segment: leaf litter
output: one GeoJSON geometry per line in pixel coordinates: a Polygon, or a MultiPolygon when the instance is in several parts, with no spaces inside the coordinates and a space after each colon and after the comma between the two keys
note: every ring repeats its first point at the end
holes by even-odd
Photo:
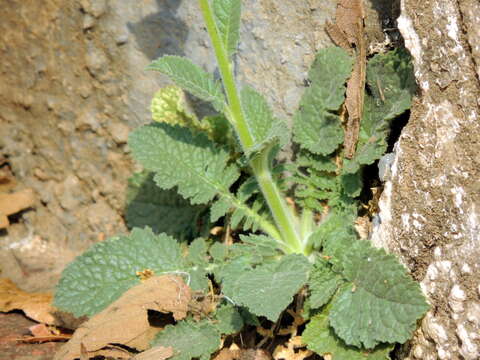
{"type": "Polygon", "coordinates": [[[48,293],[28,293],[18,288],[10,279],[4,278],[0,278],[0,312],[9,312],[15,310],[20,310],[24,312],[27,317],[38,322],[51,325],[58,325],[57,321],[54,315],[55,310],[51,303],[52,303],[53,295],[48,293]]]}
{"type": "Polygon", "coordinates": [[[191,296],[190,289],[179,276],[165,275],[151,277],[126,292],[117,300],[79,327],[73,337],[55,356],[55,360],[72,360],[82,355],[82,346],[87,356],[113,356],[112,352],[119,358],[131,358],[132,354],[114,344],[120,344],[140,351],[149,348],[149,343],[161,329],[152,327],[148,319],[148,309],[166,314],[171,313],[176,321],[184,319],[187,315],[191,296]]]}
{"type": "Polygon", "coordinates": [[[362,117],[364,98],[364,92],[366,77],[366,43],[364,33],[364,12],[362,0],[338,0],[336,12],[336,24],[327,24],[327,31],[331,38],[337,45],[354,54],[356,59],[351,76],[347,83],[345,106],[348,113],[348,119],[346,124],[344,148],[346,157],[351,159],[355,153],[355,148],[358,141],[360,126],[360,121],[362,117]]]}

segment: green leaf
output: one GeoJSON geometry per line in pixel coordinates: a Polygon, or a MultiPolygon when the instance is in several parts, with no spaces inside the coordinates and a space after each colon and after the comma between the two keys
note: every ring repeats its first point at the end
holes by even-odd
{"type": "Polygon", "coordinates": [[[126,219],[127,223],[130,228],[137,227],[142,228],[148,226],[157,234],[163,232],[175,237],[180,240],[189,240],[202,235],[206,235],[209,229],[209,224],[206,207],[197,205],[191,205],[188,201],[183,199],[175,190],[164,190],[157,186],[153,179],[154,174],[147,171],[143,171],[132,175],[128,182],[126,212],[126,219]]]}
{"type": "Polygon", "coordinates": [[[278,242],[273,239],[269,237],[264,235],[259,235],[252,234],[248,235],[240,235],[241,242],[243,243],[238,245],[245,248],[247,252],[254,253],[259,255],[263,257],[274,257],[280,255],[279,249],[278,242]]]}
{"type": "Polygon", "coordinates": [[[199,266],[205,266],[208,264],[207,253],[207,244],[203,238],[197,238],[189,246],[187,259],[191,264],[199,266]]]}
{"type": "Polygon", "coordinates": [[[342,278],[339,275],[332,271],[326,260],[318,259],[315,263],[308,281],[308,286],[310,291],[310,295],[308,299],[309,304],[309,308],[314,309],[320,308],[328,302],[338,288],[343,282],[342,278]]]}
{"type": "Polygon", "coordinates": [[[343,269],[344,259],[345,255],[351,247],[357,240],[357,235],[354,227],[353,226],[355,214],[352,210],[348,212],[331,212],[323,222],[319,226],[313,235],[312,235],[315,248],[323,247],[322,255],[329,257],[329,262],[333,265],[332,270],[338,272],[343,269]]]}
{"type": "Polygon", "coordinates": [[[390,132],[391,121],[411,107],[411,100],[416,88],[413,70],[409,54],[402,50],[395,50],[384,54],[377,54],[367,63],[367,83],[372,95],[366,94],[365,98],[364,109],[359,136],[359,140],[354,158],[350,159],[345,159],[343,171],[347,173],[356,173],[362,165],[371,164],[382,156],[388,148],[387,139],[390,132]]]}
{"type": "Polygon", "coordinates": [[[226,258],[228,254],[228,246],[222,243],[216,242],[210,247],[209,252],[210,256],[212,257],[215,262],[223,262],[226,258]]]}
{"type": "Polygon", "coordinates": [[[116,236],[96,244],[83,254],[70,263],[63,272],[55,294],[55,306],[61,309],[73,313],[76,317],[86,315],[90,316],[99,312],[121,296],[128,289],[139,283],[136,273],[148,269],[152,270],[157,274],[182,270],[184,266],[178,243],[172,238],[164,234],[156,235],[148,229],[134,229],[129,236],[116,236]]]}
{"type": "Polygon", "coordinates": [[[189,198],[192,204],[208,203],[217,195],[230,198],[229,187],[237,180],[239,173],[236,167],[227,164],[229,156],[227,152],[217,147],[203,134],[192,134],[188,129],[166,124],[152,124],[141,127],[130,134],[129,142],[134,158],[142,164],[147,170],[155,172],[154,180],[162,189],[169,189],[177,186],[180,194],[185,198],[189,198]]]}
{"type": "Polygon", "coordinates": [[[336,113],[344,101],[345,83],[351,73],[353,61],[346,51],[337,47],[322,49],[318,54],[308,74],[312,85],[305,91],[300,104],[300,108],[294,117],[294,139],[302,147],[316,154],[327,155],[335,151],[342,142],[344,136],[340,118],[336,113]]]}
{"type": "Polygon", "coordinates": [[[241,0],[213,0],[213,9],[215,20],[215,22],[225,49],[229,57],[233,55],[236,51],[239,39],[239,32],[241,12],[241,0]]]}
{"type": "Polygon", "coordinates": [[[428,306],[418,284],[408,276],[404,267],[396,260],[395,256],[388,254],[382,249],[375,249],[366,241],[356,241],[344,257],[343,275],[352,284],[334,299],[330,315],[330,323],[337,335],[341,337],[347,344],[359,347],[372,348],[381,342],[398,343],[403,343],[410,338],[416,327],[416,321],[423,316],[428,309],[428,306]]]}
{"type": "Polygon", "coordinates": [[[222,277],[222,285],[223,293],[239,305],[245,306],[254,314],[260,316],[264,316],[272,321],[276,321],[283,310],[290,304],[298,290],[306,283],[310,267],[308,260],[302,255],[291,254],[284,257],[277,262],[260,265],[253,269],[238,264],[236,268],[232,269],[222,277]]]}
{"type": "Polygon", "coordinates": [[[205,101],[211,102],[215,109],[223,113],[225,101],[222,91],[221,83],[214,80],[213,76],[206,72],[186,58],[175,56],[163,56],[150,64],[146,69],[157,71],[168,76],[179,86],[193,95],[205,101]]]}
{"type": "Polygon", "coordinates": [[[239,332],[243,328],[244,322],[242,316],[237,309],[233,305],[229,304],[225,304],[218,308],[215,313],[216,327],[221,334],[233,334],[239,332]]]}
{"type": "Polygon", "coordinates": [[[253,154],[262,151],[268,144],[279,140],[281,145],[285,145],[289,140],[289,130],[285,123],[274,116],[268,104],[262,95],[249,86],[245,86],[241,92],[241,99],[242,107],[249,130],[254,142],[252,146],[244,151],[247,157],[253,154]]]}
{"type": "Polygon", "coordinates": [[[357,197],[360,195],[363,185],[362,177],[360,171],[359,173],[351,174],[344,174],[340,176],[340,179],[341,185],[345,193],[352,198],[357,197]]]}
{"type": "Polygon", "coordinates": [[[207,272],[206,268],[208,267],[207,244],[203,238],[196,238],[190,245],[188,249],[188,254],[186,258],[187,266],[188,266],[187,270],[190,276],[190,282],[188,285],[194,290],[203,290],[208,289],[208,283],[207,272]]]}
{"type": "Polygon", "coordinates": [[[309,349],[321,356],[330,355],[332,360],[383,360],[390,359],[389,352],[393,349],[393,345],[382,345],[372,351],[361,349],[346,345],[334,332],[329,325],[328,318],[328,310],[325,309],[323,312],[318,314],[311,319],[302,335],[302,339],[309,349]]]}
{"type": "Polygon", "coordinates": [[[167,325],[164,330],[159,333],[152,342],[152,346],[156,346],[173,347],[174,351],[174,356],[169,359],[174,360],[189,360],[193,358],[199,358],[203,360],[209,359],[211,354],[219,348],[221,343],[220,332],[216,327],[207,320],[196,322],[192,320],[179,321],[176,325],[167,325]]]}

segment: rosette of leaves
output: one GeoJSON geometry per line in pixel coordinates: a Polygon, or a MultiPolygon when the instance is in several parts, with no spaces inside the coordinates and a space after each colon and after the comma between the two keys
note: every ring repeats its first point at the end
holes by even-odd
{"type": "Polygon", "coordinates": [[[182,92],[172,87],[158,95],[154,103],[154,122],[138,128],[130,135],[129,144],[133,156],[147,172],[137,176],[137,185],[128,201],[134,210],[126,219],[133,225],[151,227],[133,229],[130,235],[117,236],[95,245],[65,269],[55,294],[55,305],[76,315],[95,315],[142,279],[138,276],[147,269],[154,274],[174,273],[183,275],[189,286],[198,291],[208,291],[208,281],[215,281],[222,296],[236,315],[225,315],[224,304],[214,309],[212,317],[233,316],[239,321],[218,326],[209,321],[188,319],[165,328],[153,342],[154,346],[173,346],[177,358],[206,358],[219,347],[221,336],[241,330],[240,310],[276,322],[302,287],[307,289],[305,316],[310,319],[302,338],[311,350],[340,359],[356,359],[365,354],[375,359],[385,358],[393,343],[406,341],[415,329],[416,322],[428,308],[419,287],[394,257],[358,238],[353,226],[359,205],[357,198],[362,187],[362,167],[373,162],[384,152],[389,122],[408,107],[413,87],[406,58],[399,53],[376,55],[367,69],[368,92],[357,152],[351,160],[343,159],[344,130],[340,114],[345,98],[345,84],[351,74],[353,59],[341,48],[330,48],[319,51],[309,73],[310,85],[305,91],[294,119],[292,134],[283,120],[276,117],[263,96],[253,88],[245,85],[239,92],[234,78],[232,60],[239,38],[240,0],[198,0],[217,57],[221,77],[220,81],[186,58],[174,56],[165,56],[153,62],[148,68],[166,75],[180,88],[211,104],[220,114],[207,122],[197,120],[184,106],[182,92]],[[203,219],[206,213],[211,223],[218,222],[237,230],[236,242],[229,245],[202,238],[191,241],[192,237],[209,234],[198,223],[209,224],[203,219]],[[290,170],[292,176],[285,182],[274,157],[278,150],[293,141],[300,149],[290,170]],[[183,225],[191,244],[179,244],[183,225]],[[198,347],[185,342],[189,337],[198,347]]]}

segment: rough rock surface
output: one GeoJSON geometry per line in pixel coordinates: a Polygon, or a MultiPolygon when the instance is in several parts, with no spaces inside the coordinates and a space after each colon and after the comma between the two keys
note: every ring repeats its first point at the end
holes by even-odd
{"type": "Polygon", "coordinates": [[[429,360],[440,359],[463,359],[472,360],[480,358],[480,150],[480,119],[479,42],[480,14],[478,1],[460,0],[436,0],[421,2],[414,0],[403,0],[398,26],[414,59],[416,77],[420,88],[418,97],[411,110],[411,117],[396,145],[396,155],[380,203],[380,224],[373,234],[373,239],[378,246],[382,246],[399,255],[421,285],[432,306],[410,344],[404,348],[400,358],[429,360]]]}

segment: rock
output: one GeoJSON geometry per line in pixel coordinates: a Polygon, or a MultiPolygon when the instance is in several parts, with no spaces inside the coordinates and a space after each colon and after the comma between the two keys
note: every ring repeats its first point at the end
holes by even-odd
{"type": "Polygon", "coordinates": [[[410,269],[414,278],[420,281],[423,290],[433,307],[422,321],[422,330],[418,331],[406,350],[405,359],[470,359],[480,359],[480,318],[475,315],[479,297],[477,289],[480,283],[480,192],[477,185],[480,174],[480,108],[477,100],[480,89],[475,64],[480,63],[480,59],[465,40],[465,29],[479,29],[480,17],[463,16],[465,3],[449,0],[423,3],[413,0],[404,0],[398,26],[405,40],[405,45],[413,57],[416,78],[419,85],[419,95],[412,107],[410,120],[403,130],[396,147],[395,157],[379,204],[381,224],[374,229],[373,242],[399,255],[404,264],[410,269]],[[432,32],[432,22],[436,26],[432,32]]]}
{"type": "Polygon", "coordinates": [[[96,19],[92,15],[88,14],[85,14],[83,21],[83,27],[82,25],[83,30],[88,30],[94,27],[96,19]]]}
{"type": "Polygon", "coordinates": [[[61,206],[66,210],[72,210],[79,206],[85,199],[80,181],[75,175],[71,174],[70,173],[64,181],[56,186],[55,191],[61,206]]]}
{"type": "Polygon", "coordinates": [[[82,8],[86,13],[90,14],[96,18],[98,18],[102,16],[107,10],[107,4],[106,0],[80,0],[80,3],[82,8]]]}
{"type": "Polygon", "coordinates": [[[109,61],[106,55],[101,49],[97,47],[90,41],[87,48],[86,61],[86,65],[88,70],[93,77],[99,78],[107,72],[109,64],[109,61]]]}
{"type": "Polygon", "coordinates": [[[108,130],[112,136],[113,140],[119,145],[124,144],[127,142],[130,131],[130,128],[126,125],[120,122],[109,122],[108,129],[108,130]]]}
{"type": "Polygon", "coordinates": [[[75,125],[77,130],[82,131],[88,130],[97,131],[99,127],[98,114],[93,110],[87,110],[82,113],[81,113],[77,119],[76,118],[75,125]]]}

